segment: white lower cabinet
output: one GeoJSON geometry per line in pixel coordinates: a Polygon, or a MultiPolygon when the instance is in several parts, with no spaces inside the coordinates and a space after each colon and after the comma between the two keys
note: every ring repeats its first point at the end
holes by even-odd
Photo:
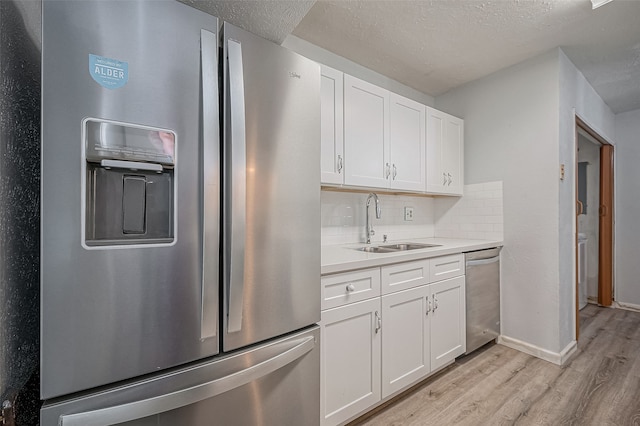
{"type": "Polygon", "coordinates": [[[456,270],[455,255],[324,276],[322,280],[325,294],[324,306],[343,305],[323,310],[321,317],[321,424],[331,426],[342,424],[362,414],[383,400],[405,389],[451,362],[465,351],[465,288],[464,265],[456,270]],[[370,295],[370,299],[348,302],[349,297],[357,297],[358,291],[363,295],[370,295]],[[430,282],[428,277],[437,277],[440,271],[445,279],[430,282]],[[336,293],[339,297],[327,297],[336,293]]]}
{"type": "Polygon", "coordinates": [[[432,308],[430,316],[431,358],[431,370],[435,371],[466,351],[466,313],[465,290],[465,275],[453,278],[437,282],[429,285],[432,308]]]}
{"type": "Polygon", "coordinates": [[[402,389],[430,373],[430,344],[429,319],[427,313],[428,300],[429,294],[427,285],[382,296],[382,316],[383,320],[382,339],[382,397],[384,398],[402,389]]]}
{"type": "Polygon", "coordinates": [[[381,328],[380,297],[323,311],[321,317],[321,412],[323,425],[336,425],[364,411],[381,399],[380,373],[381,355],[381,328]]]}

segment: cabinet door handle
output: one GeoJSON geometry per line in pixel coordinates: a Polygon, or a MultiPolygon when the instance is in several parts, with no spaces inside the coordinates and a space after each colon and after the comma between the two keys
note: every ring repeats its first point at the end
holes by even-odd
{"type": "Polygon", "coordinates": [[[385,179],[388,179],[390,175],[390,164],[388,163],[386,163],[385,168],[385,179]]]}
{"type": "Polygon", "coordinates": [[[340,174],[343,168],[343,160],[341,155],[338,155],[337,162],[337,170],[339,174],[340,174]]]}
{"type": "Polygon", "coordinates": [[[443,172],[443,186],[447,184],[447,177],[445,172],[443,172]]]}
{"type": "Polygon", "coordinates": [[[435,312],[438,307],[438,301],[435,295],[432,296],[433,300],[433,311],[435,314],[435,312]]]}
{"type": "Polygon", "coordinates": [[[375,311],[376,324],[375,328],[375,332],[376,334],[380,331],[381,327],[381,318],[379,313],[377,312],[379,311],[375,311]]]}
{"type": "Polygon", "coordinates": [[[451,176],[448,172],[447,174],[448,178],[448,184],[449,186],[452,182],[451,176]]]}
{"type": "Polygon", "coordinates": [[[397,175],[397,169],[395,164],[393,164],[393,180],[395,180],[397,175]]]}
{"type": "Polygon", "coordinates": [[[431,302],[428,296],[426,296],[427,308],[426,313],[427,317],[431,311],[431,302]]]}
{"type": "Polygon", "coordinates": [[[347,292],[351,292],[355,291],[355,288],[353,284],[351,283],[349,283],[346,287],[347,292]]]}

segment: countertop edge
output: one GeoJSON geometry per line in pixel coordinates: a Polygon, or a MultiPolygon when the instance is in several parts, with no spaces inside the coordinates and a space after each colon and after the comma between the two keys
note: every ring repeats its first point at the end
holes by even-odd
{"type": "MultiPolygon", "coordinates": [[[[366,245],[362,243],[347,244],[341,245],[323,246],[321,250],[322,254],[321,261],[321,275],[326,275],[399,263],[473,251],[496,247],[501,247],[505,244],[500,240],[477,240],[442,238],[403,239],[402,242],[410,242],[432,244],[438,244],[438,247],[391,253],[364,253],[355,249],[366,245]]],[[[373,246],[382,244],[372,244],[373,246]]],[[[395,242],[391,241],[386,244],[395,242]]]]}

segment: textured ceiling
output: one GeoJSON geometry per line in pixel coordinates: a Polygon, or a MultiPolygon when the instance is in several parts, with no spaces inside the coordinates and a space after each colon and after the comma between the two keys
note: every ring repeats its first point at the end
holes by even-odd
{"type": "Polygon", "coordinates": [[[356,0],[328,1],[320,0],[312,7],[292,33],[297,36],[429,95],[436,96],[448,90],[554,48],[560,46],[615,113],[640,108],[640,0],[616,0],[593,11],[590,0],[503,0],[492,1],[470,0],[388,1],[356,0]]]}
{"type": "Polygon", "coordinates": [[[183,3],[187,4],[233,24],[262,37],[280,44],[292,31],[313,5],[316,0],[239,0],[229,1],[207,0],[179,0],[183,3]]]}

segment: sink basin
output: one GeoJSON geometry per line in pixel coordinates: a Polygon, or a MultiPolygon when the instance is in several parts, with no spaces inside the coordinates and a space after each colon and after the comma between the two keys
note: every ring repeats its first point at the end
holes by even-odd
{"type": "Polygon", "coordinates": [[[441,245],[436,244],[432,244],[410,243],[398,243],[400,244],[385,245],[379,247],[382,248],[396,251],[400,251],[420,249],[432,247],[437,247],[441,245]]]}
{"type": "Polygon", "coordinates": [[[368,246],[364,247],[356,248],[356,250],[371,253],[391,253],[396,251],[398,250],[393,249],[376,246],[368,246]]]}
{"type": "Polygon", "coordinates": [[[395,244],[379,246],[368,246],[356,248],[355,250],[371,253],[391,253],[401,251],[420,249],[432,247],[436,247],[441,246],[436,244],[407,243],[398,243],[400,244],[395,244]]]}

